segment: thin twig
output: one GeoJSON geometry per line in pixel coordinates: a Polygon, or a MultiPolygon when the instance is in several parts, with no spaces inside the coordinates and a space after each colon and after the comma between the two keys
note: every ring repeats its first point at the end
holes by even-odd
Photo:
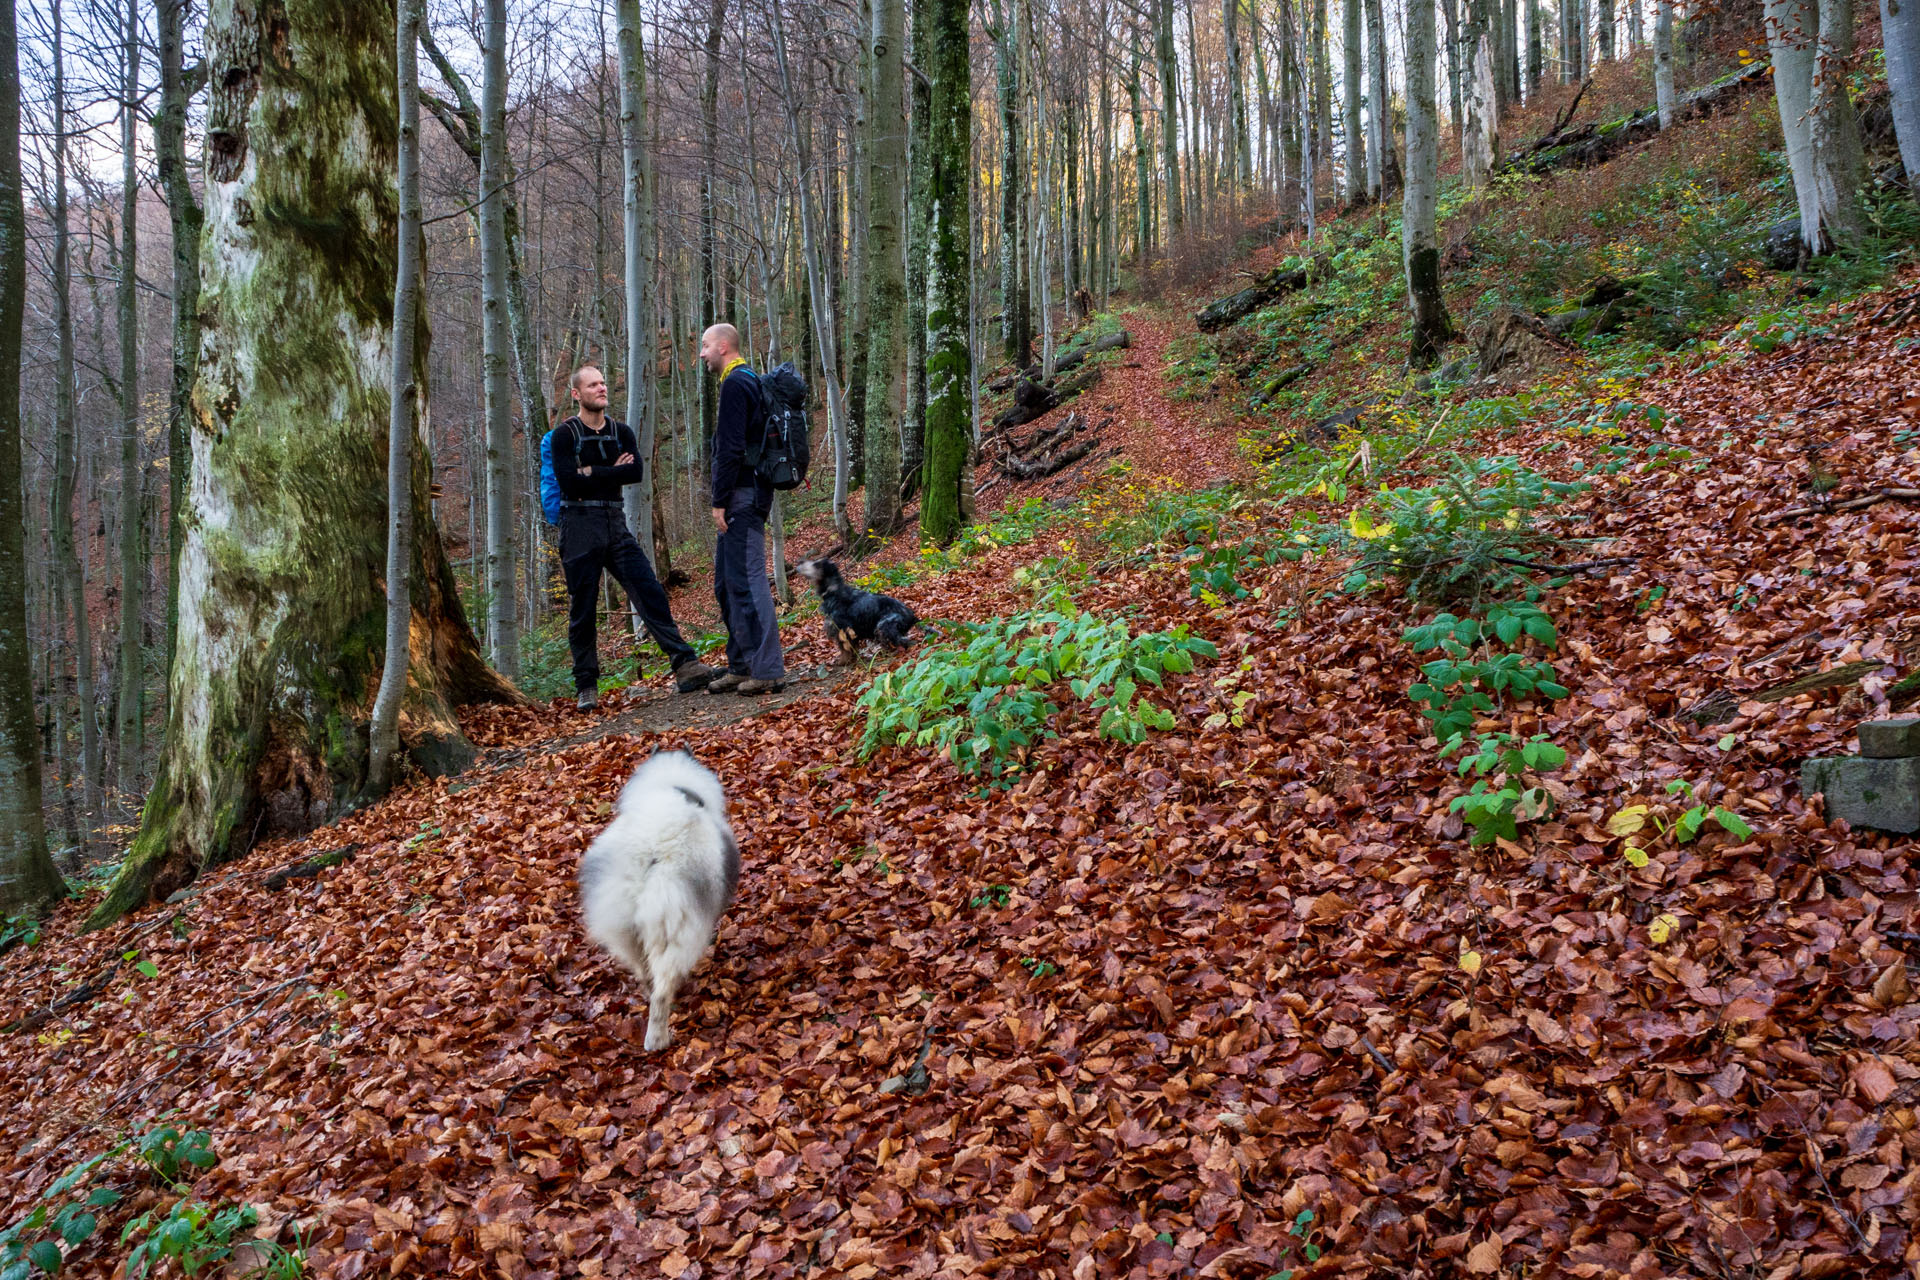
{"type": "Polygon", "coordinates": [[[1861,509],[1888,500],[1920,500],[1920,489],[1906,488],[1886,488],[1842,502],[1812,505],[1784,510],[1765,518],[1762,522],[1770,524],[1790,519],[1819,514],[1833,514],[1861,509]]]}
{"type": "Polygon", "coordinates": [[[1595,568],[1617,566],[1637,563],[1642,558],[1638,555],[1624,555],[1569,563],[1562,565],[1548,565],[1517,558],[1497,556],[1492,558],[1499,563],[1525,568],[1536,572],[1565,573],[1595,568]]]}

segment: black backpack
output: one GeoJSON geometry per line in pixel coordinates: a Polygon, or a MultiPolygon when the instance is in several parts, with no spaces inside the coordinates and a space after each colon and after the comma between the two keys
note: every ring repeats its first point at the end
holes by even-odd
{"type": "Polygon", "coordinates": [[[759,440],[748,444],[744,458],[757,476],[777,490],[795,490],[805,481],[810,463],[810,452],[806,414],[807,385],[790,361],[779,365],[756,378],[762,406],[762,432],[759,440]]]}

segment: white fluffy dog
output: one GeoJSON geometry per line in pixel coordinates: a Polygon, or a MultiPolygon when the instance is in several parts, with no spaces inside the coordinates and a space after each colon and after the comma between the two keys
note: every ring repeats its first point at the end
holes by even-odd
{"type": "Polygon", "coordinates": [[[660,751],[642,763],[622,790],[613,818],[585,852],[578,873],[586,932],[651,986],[645,1049],[654,1052],[671,1044],[670,1017],[675,994],[711,945],[717,921],[735,893],[740,867],[738,846],[727,819],[725,795],[716,776],[684,750],[660,751]]]}

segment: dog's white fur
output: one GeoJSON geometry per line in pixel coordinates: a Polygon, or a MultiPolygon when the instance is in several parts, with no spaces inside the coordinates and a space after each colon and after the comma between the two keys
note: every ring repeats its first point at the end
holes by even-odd
{"type": "Polygon", "coordinates": [[[669,1018],[678,989],[709,949],[718,919],[734,894],[740,867],[738,847],[727,818],[725,796],[717,777],[688,753],[676,750],[657,753],[641,764],[622,791],[612,820],[592,842],[578,869],[584,922],[588,935],[651,985],[645,1049],[654,1052],[671,1044],[669,1018]]]}

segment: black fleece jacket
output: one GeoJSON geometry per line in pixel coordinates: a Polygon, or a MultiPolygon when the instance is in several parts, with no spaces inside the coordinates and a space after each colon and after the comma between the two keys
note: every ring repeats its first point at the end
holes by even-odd
{"type": "Polygon", "coordinates": [[[755,374],[743,363],[730,373],[720,385],[713,450],[711,504],[716,508],[727,507],[736,488],[757,487],[757,477],[744,458],[750,432],[755,432],[760,413],[760,392],[755,374]]]}
{"type": "Polygon", "coordinates": [[[565,501],[620,501],[622,487],[642,481],[645,463],[640,460],[638,442],[632,430],[624,423],[607,418],[600,432],[589,430],[576,415],[564,421],[555,430],[551,449],[555,476],[565,501]],[[622,454],[634,454],[634,462],[617,466],[613,462],[622,454]],[[591,468],[591,475],[580,474],[582,464],[591,468]]]}

